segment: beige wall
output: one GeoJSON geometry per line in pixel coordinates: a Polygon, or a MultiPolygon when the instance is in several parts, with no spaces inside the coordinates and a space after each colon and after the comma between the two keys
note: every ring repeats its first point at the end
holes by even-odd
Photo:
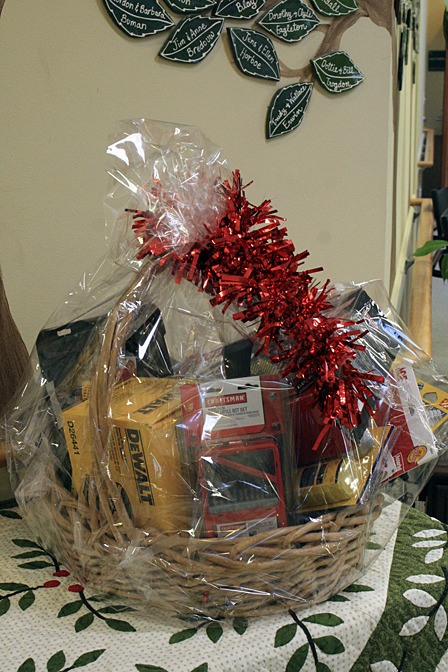
{"type": "MultiPolygon", "coordinates": [[[[436,134],[442,135],[443,93],[443,72],[427,72],[426,79],[426,102],[425,106],[426,124],[429,128],[434,128],[436,134]]],[[[443,17],[445,6],[444,0],[429,0],[427,4],[427,48],[428,52],[434,50],[445,50],[445,42],[443,34],[443,17]]]]}
{"type": "MultiPolygon", "coordinates": [[[[244,181],[255,180],[247,194],[253,202],[269,197],[286,220],[297,249],[310,249],[310,266],[322,265],[333,281],[359,280],[380,277],[386,280],[389,264],[391,160],[391,61],[389,33],[363,18],[343,37],[342,45],[366,76],[366,82],[344,96],[332,96],[315,91],[302,127],[289,135],[268,142],[264,138],[265,112],[277,85],[241,76],[230,62],[222,40],[208,58],[193,67],[162,62],[155,56],[166,37],[131,41],[111,25],[99,0],[38,0],[8,0],[0,20],[0,79],[2,98],[0,113],[0,139],[2,151],[2,194],[0,210],[0,262],[12,311],[27,344],[31,344],[42,324],[104,250],[103,202],[106,186],[106,145],[118,119],[143,116],[197,125],[213,141],[223,147],[232,167],[241,169],[244,181]]],[[[300,66],[322,40],[317,32],[300,45],[282,47],[280,56],[293,66],[300,66]]]]}

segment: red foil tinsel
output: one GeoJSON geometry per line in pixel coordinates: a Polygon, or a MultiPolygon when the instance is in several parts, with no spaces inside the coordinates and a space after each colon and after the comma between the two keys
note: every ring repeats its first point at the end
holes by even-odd
{"type": "Polygon", "coordinates": [[[159,258],[159,263],[171,262],[176,281],[186,278],[211,295],[212,306],[222,305],[223,313],[232,305],[241,308],[232,318],[246,322],[258,321],[257,339],[260,344],[260,350],[272,360],[284,364],[282,375],[298,382],[316,381],[316,398],[322,403],[326,424],[338,420],[344,427],[353,428],[359,424],[362,408],[370,409],[368,401],[372,396],[368,381],[382,382],[381,376],[358,371],[352,364],[357,351],[365,348],[357,342],[363,333],[357,322],[325,315],[333,307],[329,300],[329,281],[319,288],[311,274],[323,269],[298,270],[310,253],[306,251],[297,254],[285,227],[268,200],[255,207],[247,200],[239,171],[234,171],[232,183],[225,181],[222,186],[227,205],[226,213],[205,232],[202,241],[193,241],[186,252],[179,255],[170,246],[169,241],[158,236],[153,213],[133,210],[134,230],[142,242],[137,258],[148,256],[159,258]]]}

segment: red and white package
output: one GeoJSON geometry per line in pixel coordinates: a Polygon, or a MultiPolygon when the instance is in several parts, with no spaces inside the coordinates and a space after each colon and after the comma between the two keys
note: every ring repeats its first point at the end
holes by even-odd
{"type": "Polygon", "coordinates": [[[429,461],[438,457],[438,453],[435,436],[431,430],[425,407],[414,372],[411,366],[407,364],[402,364],[390,370],[394,380],[391,405],[381,400],[376,408],[375,419],[378,425],[389,425],[393,429],[389,441],[389,453],[386,460],[383,482],[391,480],[429,461]]]}

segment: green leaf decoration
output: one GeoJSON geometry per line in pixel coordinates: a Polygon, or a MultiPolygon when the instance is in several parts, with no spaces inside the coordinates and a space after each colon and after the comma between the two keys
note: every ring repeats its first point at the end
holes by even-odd
{"type": "Polygon", "coordinates": [[[78,600],[65,604],[60,610],[58,614],[58,618],[65,617],[76,613],[79,611],[83,604],[82,600],[78,600]]]}
{"type": "Polygon", "coordinates": [[[164,59],[191,64],[199,62],[207,56],[213,48],[217,42],[221,33],[224,23],[223,19],[199,16],[185,19],[179,23],[174,32],[168,39],[159,53],[164,59]]]}
{"type": "Polygon", "coordinates": [[[350,58],[346,52],[340,51],[335,51],[311,60],[313,66],[319,83],[329,92],[335,94],[339,94],[349,90],[361,84],[364,79],[364,76],[350,58]]]}
{"type": "Polygon", "coordinates": [[[221,637],[223,633],[223,629],[221,625],[218,623],[212,623],[207,626],[206,631],[208,637],[213,643],[217,643],[221,637]]]}
{"type": "Polygon", "coordinates": [[[48,660],[47,665],[47,672],[60,672],[63,668],[65,664],[66,660],[65,653],[61,650],[56,653],[48,660]]]}
{"type": "Polygon", "coordinates": [[[6,583],[0,583],[0,590],[2,590],[8,592],[15,592],[17,591],[29,589],[29,586],[26,584],[10,582],[6,583]]]}
{"type": "Polygon", "coordinates": [[[278,58],[273,44],[270,38],[257,31],[251,29],[235,28],[229,28],[228,33],[237,66],[245,75],[276,81],[280,79],[278,58]]]}
{"type": "Polygon", "coordinates": [[[351,13],[357,10],[358,6],[354,0],[310,0],[315,9],[323,16],[343,16],[351,13]]]}
{"type": "Polygon", "coordinates": [[[35,672],[36,670],[35,661],[31,658],[29,658],[23,662],[20,666],[17,671],[18,672],[35,672]]]}
{"type": "Polygon", "coordinates": [[[12,539],[12,542],[17,546],[25,548],[38,548],[42,550],[41,546],[35,542],[27,539],[12,539]]]}
{"type": "Polygon", "coordinates": [[[448,278],[448,255],[446,255],[442,257],[442,258],[440,266],[441,266],[441,272],[443,280],[446,281],[448,278]]]}
{"type": "Polygon", "coordinates": [[[181,14],[193,14],[208,10],[216,5],[216,0],[165,0],[165,2],[170,9],[175,12],[181,14]]]}
{"type": "Polygon", "coordinates": [[[2,616],[7,613],[10,608],[10,599],[7,597],[3,598],[0,598],[0,616],[2,616]]]}
{"type": "Polygon", "coordinates": [[[97,649],[99,650],[94,650],[85,653],[78,657],[73,664],[70,669],[82,667],[96,661],[105,651],[105,649],[97,649]]]}
{"type": "Polygon", "coordinates": [[[22,559],[40,557],[47,554],[46,553],[46,552],[42,550],[31,550],[29,551],[23,552],[19,554],[12,556],[15,559],[22,559]]]}
{"type": "Polygon", "coordinates": [[[106,619],[106,623],[108,627],[115,630],[125,632],[134,632],[136,631],[135,627],[128,622],[116,619],[106,619]]]}
{"type": "Polygon", "coordinates": [[[327,635],[329,636],[319,637],[314,639],[314,643],[320,650],[326,654],[331,655],[339,654],[344,652],[345,648],[342,642],[336,637],[332,635],[327,635]]]}
{"type": "Polygon", "coordinates": [[[309,645],[306,643],[296,650],[290,659],[286,667],[285,672],[299,672],[303,667],[307,658],[309,649],[309,645]]]}
{"type": "Polygon", "coordinates": [[[109,606],[99,609],[99,613],[106,614],[114,614],[123,613],[134,612],[137,610],[133,608],[128,606],[122,605],[109,605],[109,606]]]}
{"type": "Polygon", "coordinates": [[[351,601],[346,596],[337,594],[333,596],[327,601],[334,602],[344,602],[351,601]]]}
{"type": "Polygon", "coordinates": [[[32,562],[22,563],[17,566],[20,568],[35,570],[37,570],[42,569],[48,567],[53,567],[53,563],[46,561],[30,561],[32,562]]]}
{"type": "Polygon", "coordinates": [[[318,661],[316,667],[316,672],[331,672],[331,669],[324,663],[320,661],[318,661]]]}
{"type": "Polygon", "coordinates": [[[244,19],[250,19],[258,14],[265,3],[265,0],[220,0],[216,9],[215,14],[221,18],[244,19]]]}
{"type": "Polygon", "coordinates": [[[142,38],[156,34],[172,27],[174,24],[171,18],[156,0],[103,0],[107,11],[110,16],[119,29],[129,36],[135,38],[142,38]]]}
{"type": "Polygon", "coordinates": [[[374,591],[374,589],[368,586],[360,584],[353,584],[344,589],[344,592],[353,593],[374,591]]]}
{"type": "Polygon", "coordinates": [[[158,666],[136,664],[136,667],[139,672],[168,672],[165,669],[158,666]]]}
{"type": "Polygon", "coordinates": [[[294,130],[302,123],[304,115],[307,109],[313,88],[313,83],[297,83],[282,88],[277,91],[272,100],[268,112],[266,126],[266,136],[268,139],[288,133],[294,130]]]}
{"type": "Polygon", "coordinates": [[[208,663],[204,663],[200,665],[192,670],[190,671],[193,672],[208,672],[208,663]]]}
{"type": "Polygon", "coordinates": [[[277,631],[275,637],[274,647],[278,647],[283,646],[289,643],[295,637],[297,630],[297,623],[293,623],[280,627],[277,631]]]}
{"type": "Polygon", "coordinates": [[[313,623],[328,627],[336,627],[344,622],[341,618],[334,614],[330,613],[321,613],[319,614],[315,614],[303,619],[303,622],[313,623]]]}
{"type": "Polygon", "coordinates": [[[233,628],[239,635],[243,635],[246,631],[248,627],[248,621],[246,617],[239,616],[241,617],[238,617],[234,618],[233,623],[233,628]]]}
{"type": "Polygon", "coordinates": [[[22,516],[15,511],[7,509],[4,509],[0,510],[0,516],[7,518],[21,520],[22,516]]]}
{"type": "Polygon", "coordinates": [[[84,630],[90,626],[93,622],[94,618],[93,614],[89,612],[89,613],[85,614],[79,618],[77,620],[75,624],[75,630],[76,632],[80,632],[84,630]]]}
{"type": "Polygon", "coordinates": [[[32,591],[28,591],[23,595],[22,595],[18,603],[21,610],[24,611],[30,607],[32,606],[32,605],[35,601],[35,596],[33,592],[32,591]]]}
{"type": "Polygon", "coordinates": [[[431,240],[424,243],[424,245],[417,249],[413,254],[413,256],[424,256],[438,250],[443,249],[448,246],[448,241],[442,240],[431,240]]]}
{"type": "Polygon", "coordinates": [[[285,42],[298,42],[311,32],[321,22],[313,10],[300,0],[282,0],[266,12],[263,17],[258,21],[259,25],[279,39],[285,42]]]}
{"type": "Polygon", "coordinates": [[[198,633],[196,628],[189,628],[176,633],[171,636],[169,640],[169,644],[175,644],[189,639],[198,633]]]}

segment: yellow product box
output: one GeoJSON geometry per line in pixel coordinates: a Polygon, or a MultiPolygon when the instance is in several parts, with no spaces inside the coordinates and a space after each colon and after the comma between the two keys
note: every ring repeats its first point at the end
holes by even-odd
{"type": "Polygon", "coordinates": [[[425,410],[429,426],[433,432],[441,427],[448,420],[448,392],[441,388],[436,387],[424,381],[417,379],[417,383],[420,393],[420,395],[425,405],[425,410]]]}
{"type": "Polygon", "coordinates": [[[295,490],[296,498],[296,512],[300,513],[305,512],[354,506],[360,503],[373,474],[378,464],[380,453],[390,434],[390,426],[370,429],[371,443],[365,452],[360,453],[356,452],[347,456],[319,462],[300,468],[297,473],[295,490]]]}
{"type": "MultiPolygon", "coordinates": [[[[112,425],[109,440],[107,464],[103,467],[122,492],[123,499],[135,524],[141,527],[154,527],[164,532],[172,532],[190,528],[193,495],[183,475],[176,436],[176,428],[181,418],[180,380],[172,378],[132,378],[115,386],[110,403],[110,421],[112,425]]],[[[89,485],[91,471],[91,438],[89,422],[89,401],[87,400],[63,411],[64,431],[72,467],[73,488],[78,492],[89,485]]]]}

